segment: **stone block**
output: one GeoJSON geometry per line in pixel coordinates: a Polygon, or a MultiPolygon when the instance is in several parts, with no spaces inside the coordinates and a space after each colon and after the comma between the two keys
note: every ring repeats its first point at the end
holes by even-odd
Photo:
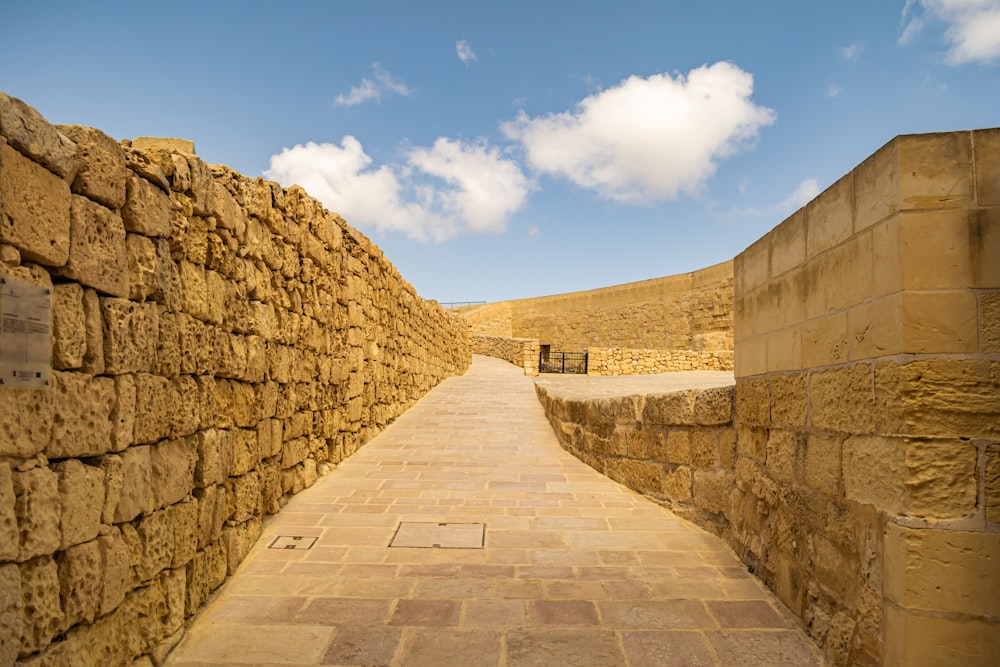
{"type": "Polygon", "coordinates": [[[902,296],[902,307],[903,351],[909,353],[970,353],[979,352],[978,305],[976,296],[972,291],[960,291],[904,292],[902,296]]]}
{"type": "Polygon", "coordinates": [[[60,549],[66,549],[73,545],[91,541],[98,536],[101,526],[101,520],[105,497],[104,474],[100,468],[84,464],[79,459],[69,459],[53,464],[52,468],[58,476],[58,486],[61,508],[61,542],[60,549]]]}
{"type": "Polygon", "coordinates": [[[102,512],[102,523],[111,525],[114,521],[115,512],[120,500],[124,482],[123,462],[119,455],[111,454],[101,457],[99,466],[104,473],[105,485],[105,500],[102,512]]]}
{"type": "Polygon", "coordinates": [[[995,524],[1000,523],[1000,444],[993,444],[986,447],[986,459],[984,469],[984,502],[987,521],[995,524]]]}
{"type": "Polygon", "coordinates": [[[22,628],[22,597],[19,568],[15,564],[6,563],[0,566],[0,664],[7,665],[14,665],[19,651],[22,628]]]}
{"type": "Polygon", "coordinates": [[[108,535],[101,536],[97,540],[101,556],[101,597],[99,609],[99,614],[104,615],[118,607],[124,600],[130,588],[132,563],[129,550],[118,528],[113,528],[108,535]]]}
{"type": "Polygon", "coordinates": [[[144,301],[153,294],[162,291],[160,265],[154,242],[150,239],[144,236],[136,234],[126,234],[125,244],[128,272],[129,286],[128,297],[134,301],[144,301]]]}
{"type": "Polygon", "coordinates": [[[850,309],[847,315],[848,328],[846,340],[847,344],[847,359],[851,361],[870,359],[901,353],[904,349],[903,336],[903,294],[897,293],[885,297],[863,303],[850,309]]]}
{"type": "Polygon", "coordinates": [[[97,129],[75,125],[61,125],[57,128],[73,141],[77,145],[80,167],[72,184],[73,192],[87,197],[112,209],[119,209],[124,205],[126,198],[126,180],[128,173],[124,152],[118,142],[97,129]]]}
{"type": "Polygon", "coordinates": [[[132,174],[127,177],[126,190],[126,200],[121,212],[123,222],[127,231],[150,237],[169,237],[171,232],[170,200],[166,193],[147,179],[132,174]]]}
{"type": "Polygon", "coordinates": [[[801,327],[796,325],[769,333],[766,338],[767,372],[773,372],[799,370],[803,368],[802,356],[801,327]]]}
{"type": "Polygon", "coordinates": [[[171,138],[143,136],[132,139],[132,146],[135,150],[144,152],[155,151],[178,152],[195,155],[195,146],[193,141],[180,138],[171,138]]]}
{"type": "Polygon", "coordinates": [[[979,206],[1000,206],[1000,161],[997,157],[1000,153],[1000,130],[994,128],[972,131],[973,150],[975,165],[976,187],[977,202],[979,206]]]}
{"type": "Polygon", "coordinates": [[[232,456],[228,430],[209,429],[197,432],[192,438],[196,454],[194,474],[194,483],[200,487],[221,484],[229,474],[232,464],[232,456]]]}
{"type": "Polygon", "coordinates": [[[76,145],[66,136],[44,118],[38,111],[16,98],[0,93],[0,133],[6,142],[26,156],[46,166],[49,170],[71,182],[80,166],[76,145]]]}
{"type": "Polygon", "coordinates": [[[18,529],[17,516],[15,509],[16,501],[13,478],[13,472],[9,463],[0,461],[0,561],[16,560],[18,554],[20,538],[18,529]]]}
{"type": "Polygon", "coordinates": [[[133,433],[133,442],[143,444],[150,444],[171,436],[172,428],[171,420],[178,400],[176,391],[170,381],[165,378],[145,373],[137,373],[134,377],[136,405],[141,407],[135,414],[133,433]]]}
{"type": "Polygon", "coordinates": [[[1000,610],[1000,582],[995,575],[997,562],[1000,557],[1000,533],[973,532],[927,528],[919,529],[908,528],[889,522],[886,527],[883,574],[884,578],[883,586],[886,599],[906,609],[954,613],[972,616],[991,616],[996,619],[1000,610]]]}
{"type": "Polygon", "coordinates": [[[258,515],[240,524],[224,527],[221,538],[226,549],[227,559],[227,570],[230,575],[234,574],[240,564],[249,553],[261,533],[261,519],[258,515]]]}
{"type": "Polygon", "coordinates": [[[690,500],[693,496],[692,470],[686,466],[679,466],[674,469],[664,472],[663,479],[663,492],[665,496],[675,503],[682,503],[690,500]]]}
{"type": "Polygon", "coordinates": [[[151,372],[155,367],[155,359],[158,328],[158,310],[155,303],[136,303],[125,299],[101,298],[105,367],[106,373],[115,375],[136,372],[151,372]]]}
{"type": "Polygon", "coordinates": [[[73,196],[70,209],[71,226],[69,256],[65,266],[59,270],[62,275],[111,296],[127,297],[129,293],[129,279],[125,241],[125,228],[118,214],[82,196],[73,196]]]}
{"type": "Polygon", "coordinates": [[[903,282],[902,273],[902,253],[900,241],[900,221],[901,213],[896,213],[872,228],[872,252],[873,256],[872,279],[873,296],[877,298],[898,292],[902,289],[903,282]]]}
{"type": "Polygon", "coordinates": [[[281,457],[281,466],[284,470],[304,461],[309,453],[309,440],[305,437],[301,437],[285,441],[282,448],[281,457]]]}
{"type": "Polygon", "coordinates": [[[906,440],[905,461],[907,475],[905,479],[907,514],[930,519],[947,519],[971,516],[976,512],[977,490],[976,473],[978,458],[975,446],[970,442],[959,439],[911,439],[906,440]]]}
{"type": "Polygon", "coordinates": [[[847,241],[854,234],[854,176],[853,172],[843,177],[823,192],[805,207],[805,213],[807,230],[806,237],[806,256],[812,258],[847,241]]]}
{"type": "MultiPolygon", "coordinates": [[[[785,375],[781,374],[770,375],[770,423],[775,425],[799,429],[804,429],[807,423],[808,401],[807,383],[808,377],[804,374],[785,375]]],[[[753,423],[764,424],[769,423],[764,419],[753,423]]]]}
{"type": "Polygon", "coordinates": [[[896,138],[899,167],[899,192],[900,210],[947,208],[965,208],[974,204],[974,197],[971,132],[952,132],[901,136],[896,138]]]}
{"type": "Polygon", "coordinates": [[[136,530],[138,538],[137,543],[141,555],[134,572],[139,582],[148,582],[171,564],[174,542],[174,535],[167,510],[159,510],[145,516],[137,523],[136,530]]]}
{"type": "Polygon", "coordinates": [[[774,278],[806,262],[806,218],[805,209],[800,209],[776,227],[770,233],[770,276],[774,278]]]}
{"type": "Polygon", "coordinates": [[[14,507],[20,536],[17,560],[23,562],[34,557],[52,554],[58,549],[61,541],[60,528],[61,509],[57,475],[47,468],[39,467],[28,471],[13,471],[13,487],[16,499],[14,507]]]}
{"type": "Polygon", "coordinates": [[[262,503],[259,476],[255,471],[240,477],[229,477],[225,483],[227,495],[227,520],[241,523],[260,513],[262,503]]]}
{"type": "Polygon", "coordinates": [[[103,563],[98,541],[94,539],[68,548],[60,553],[56,559],[58,570],[60,595],[62,600],[62,608],[65,616],[64,627],[71,627],[80,622],[92,622],[100,610],[103,563]]]}
{"type": "Polygon", "coordinates": [[[170,567],[175,569],[181,568],[193,558],[198,550],[199,516],[197,503],[193,501],[186,501],[170,506],[166,511],[173,536],[173,543],[170,567]]]}
{"type": "Polygon", "coordinates": [[[875,426],[875,412],[872,367],[866,364],[860,364],[852,367],[841,367],[811,374],[809,392],[811,423],[812,428],[828,429],[850,433],[872,433],[875,426]]]}
{"type": "Polygon", "coordinates": [[[53,368],[61,370],[76,369],[82,366],[87,344],[85,317],[83,302],[83,288],[74,282],[53,285],[52,310],[52,360],[53,368]]]}
{"type": "Polygon", "coordinates": [[[920,666],[957,665],[968,667],[992,667],[1000,653],[1000,622],[991,619],[951,617],[903,609],[887,603],[884,621],[884,665],[916,665],[920,666]]]}
{"type": "Polygon", "coordinates": [[[121,375],[114,378],[115,386],[115,401],[111,416],[111,434],[112,450],[118,452],[134,443],[135,423],[137,404],[137,394],[135,377],[131,375],[121,375]]]}
{"type": "Polygon", "coordinates": [[[189,435],[197,431],[201,422],[201,415],[200,392],[197,381],[192,376],[181,376],[174,378],[170,381],[172,397],[175,399],[173,405],[169,407],[171,437],[179,437],[189,435]]]}
{"type": "Polygon", "coordinates": [[[794,432],[782,429],[770,429],[767,436],[766,445],[766,467],[771,476],[776,480],[785,484],[792,483],[797,464],[799,440],[794,432]]]}
{"type": "Polygon", "coordinates": [[[222,530],[226,517],[226,492],[222,486],[214,485],[195,489],[194,494],[197,504],[197,546],[199,550],[220,539],[222,530]]]}
{"type": "Polygon", "coordinates": [[[693,494],[695,503],[699,508],[712,514],[723,516],[729,516],[731,504],[730,499],[732,490],[735,486],[733,474],[714,471],[695,471],[693,482],[693,494]]]}
{"type": "Polygon", "coordinates": [[[694,419],[696,424],[703,425],[719,425],[732,423],[734,412],[734,387],[727,386],[707,389],[697,391],[694,398],[694,419]]]}
{"type": "Polygon", "coordinates": [[[50,386],[36,389],[0,389],[3,400],[0,400],[0,456],[8,456],[20,458],[29,458],[42,451],[50,441],[53,427],[54,393],[50,386]]]}
{"type": "Polygon", "coordinates": [[[719,464],[717,435],[716,430],[704,428],[691,428],[690,433],[691,466],[697,470],[715,469],[719,464]]]}
{"type": "Polygon", "coordinates": [[[766,283],[771,274],[770,265],[770,236],[766,235],[754,243],[734,258],[734,287],[736,294],[743,294],[766,283]]]}
{"type": "Polygon", "coordinates": [[[855,219],[855,227],[857,231],[871,227],[899,210],[899,172],[900,168],[897,149],[897,140],[893,139],[854,169],[855,219]]]}
{"type": "Polygon", "coordinates": [[[809,434],[805,440],[802,452],[800,470],[796,472],[806,486],[831,496],[840,496],[842,487],[841,475],[842,471],[842,447],[840,438],[827,435],[809,434]]]}
{"type": "Polygon", "coordinates": [[[80,370],[95,375],[105,374],[104,354],[104,340],[103,317],[101,309],[101,300],[96,290],[88,288],[84,290],[83,301],[86,337],[87,342],[82,365],[80,370]]]}
{"type": "Polygon", "coordinates": [[[905,461],[905,443],[902,439],[868,435],[849,436],[844,442],[842,466],[845,497],[849,500],[872,505],[880,511],[896,515],[903,514],[906,493],[905,482],[908,476],[905,461]]]}
{"type": "Polygon", "coordinates": [[[204,322],[209,320],[209,308],[208,289],[206,279],[206,272],[203,266],[181,260],[178,264],[179,273],[182,290],[182,307],[185,312],[204,322]]]}
{"type": "Polygon", "coordinates": [[[109,377],[94,377],[83,373],[54,371],[52,387],[54,402],[52,437],[45,450],[46,455],[51,458],[98,456],[111,450],[112,445],[111,439],[112,427],[110,418],[115,402],[115,382],[109,377]]]}
{"type": "Polygon", "coordinates": [[[842,310],[858,304],[871,297],[874,291],[872,267],[873,263],[873,233],[865,232],[829,251],[821,260],[820,269],[826,289],[825,301],[827,312],[831,310],[842,310]]]}
{"type": "Polygon", "coordinates": [[[69,258],[70,246],[70,219],[71,197],[69,186],[64,180],[22,155],[6,144],[0,144],[0,242],[16,247],[23,259],[54,267],[63,266],[69,258]]]}
{"type": "Polygon", "coordinates": [[[120,496],[114,514],[113,523],[120,523],[130,521],[141,514],[151,511],[153,507],[153,501],[151,475],[151,454],[149,445],[129,447],[120,454],[122,475],[122,486],[120,496]]]}
{"type": "MultiPolygon", "coordinates": [[[[170,194],[170,183],[161,166],[145,153],[137,149],[134,145],[128,146],[123,145],[127,167],[135,174],[155,185],[166,194],[170,194]]],[[[128,204],[128,181],[126,181],[126,207],[128,204]]]]}
{"type": "Polygon", "coordinates": [[[945,209],[943,210],[913,211],[902,212],[898,218],[898,236],[903,289],[965,289],[973,286],[973,269],[974,257],[971,251],[971,232],[975,228],[976,212],[963,209],[945,209]]]}
{"type": "Polygon", "coordinates": [[[225,579],[227,572],[227,561],[225,547],[221,542],[217,542],[200,551],[196,555],[186,566],[187,594],[185,613],[188,617],[193,614],[207,601],[208,597],[225,579]]]}
{"type": "Polygon", "coordinates": [[[769,424],[769,391],[767,377],[749,380],[740,380],[735,386],[735,418],[737,423],[745,423],[761,425],[769,424]]]}
{"type": "Polygon", "coordinates": [[[60,594],[60,585],[57,565],[51,556],[43,556],[22,563],[19,568],[21,595],[22,601],[21,636],[19,657],[25,657],[46,647],[54,637],[65,629],[64,616],[61,605],[60,594]]]}
{"type": "Polygon", "coordinates": [[[243,475],[256,468],[261,458],[258,440],[258,434],[256,430],[244,429],[235,429],[231,432],[231,464],[229,474],[235,476],[243,475]]]}
{"type": "Polygon", "coordinates": [[[152,491],[154,507],[161,508],[178,502],[187,497],[194,487],[194,476],[196,453],[190,446],[187,439],[175,439],[161,442],[152,446],[150,453],[152,491]]]}
{"type": "Polygon", "coordinates": [[[972,283],[974,287],[994,289],[1000,288],[1000,207],[976,209],[974,218],[971,223],[970,236],[970,250],[972,269],[972,283]]]}

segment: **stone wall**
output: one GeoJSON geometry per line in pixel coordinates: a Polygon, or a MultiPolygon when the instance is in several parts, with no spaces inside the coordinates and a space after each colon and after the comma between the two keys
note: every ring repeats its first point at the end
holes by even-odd
{"type": "Polygon", "coordinates": [[[0,94],[0,278],[44,286],[52,292],[52,382],[37,390],[0,386],[0,665],[126,665],[145,655],[156,665],[179,637],[182,625],[237,566],[260,533],[262,518],[371,438],[443,378],[464,372],[471,361],[466,322],[419,298],[373,244],[300,190],[242,176],[223,166],[209,166],[195,156],[191,142],[143,140],[120,144],[94,128],[51,125],[24,103],[0,94]]]}
{"type": "Polygon", "coordinates": [[[537,376],[539,372],[539,342],[535,339],[519,339],[497,336],[471,335],[472,353],[503,359],[523,369],[526,376],[537,376]]]}
{"type": "Polygon", "coordinates": [[[734,370],[734,354],[732,350],[711,351],[629,349],[588,347],[588,375],[601,376],[617,376],[644,375],[699,370],[734,370]]]}
{"type": "Polygon", "coordinates": [[[582,351],[590,346],[644,349],[733,350],[733,263],[727,262],[694,272],[594,290],[489,304],[463,311],[473,334],[538,339],[541,345],[549,345],[553,351],[582,351]]]}
{"type": "Polygon", "coordinates": [[[1000,663],[1000,338],[1000,130],[897,137],[735,259],[735,312],[738,456],[731,518],[735,546],[794,612],[837,664],[983,665],[1000,663]]]}

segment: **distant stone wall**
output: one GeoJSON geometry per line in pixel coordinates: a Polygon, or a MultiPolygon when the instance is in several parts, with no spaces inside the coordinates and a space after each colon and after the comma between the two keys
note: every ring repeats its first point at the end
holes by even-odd
{"type": "Polygon", "coordinates": [[[141,655],[157,666],[180,636],[183,624],[238,565],[260,533],[263,514],[278,512],[286,497],[311,485],[318,475],[360,447],[442,379],[466,371],[471,359],[466,322],[419,298],[372,243],[297,187],[287,189],[200,161],[189,141],[135,141],[130,148],[91,128],[51,125],[25,104],[0,94],[0,278],[43,286],[52,292],[52,383],[36,390],[0,386],[0,665],[129,665],[141,655]]]}
{"type": "Polygon", "coordinates": [[[473,334],[539,339],[540,345],[550,345],[554,351],[582,351],[591,346],[643,349],[733,350],[733,265],[731,261],[694,272],[594,290],[489,304],[464,311],[473,334]]]}
{"type": "Polygon", "coordinates": [[[531,339],[518,339],[495,336],[471,335],[472,353],[503,359],[523,369],[526,376],[538,376],[539,350],[539,344],[537,340],[531,339]]]}
{"type": "Polygon", "coordinates": [[[601,376],[617,376],[644,375],[695,370],[734,370],[734,354],[731,350],[725,351],[659,350],[588,347],[588,375],[601,376]]]}

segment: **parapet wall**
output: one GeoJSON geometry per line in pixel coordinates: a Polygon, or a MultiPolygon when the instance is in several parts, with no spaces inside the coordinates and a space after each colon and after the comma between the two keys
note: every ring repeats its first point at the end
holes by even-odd
{"type": "Polygon", "coordinates": [[[523,369],[526,376],[537,376],[539,372],[539,342],[535,339],[518,339],[496,336],[472,335],[471,340],[473,353],[503,359],[523,369]]]}
{"type": "Polygon", "coordinates": [[[91,127],[53,126],[24,104],[0,93],[0,279],[42,285],[51,292],[52,376],[50,386],[23,390],[0,385],[0,665],[126,665],[145,655],[157,666],[178,637],[182,625],[237,566],[261,532],[261,519],[367,441],[442,379],[466,371],[471,359],[466,322],[419,298],[372,243],[297,187],[286,188],[199,160],[189,142],[136,140],[123,145],[91,127]]]}
{"type": "Polygon", "coordinates": [[[725,370],[732,371],[734,366],[734,354],[732,350],[709,351],[630,349],[588,347],[588,375],[601,376],[619,376],[644,375],[679,372],[695,370],[725,370]]]}
{"type": "Polygon", "coordinates": [[[725,262],[699,271],[594,290],[488,304],[463,311],[473,334],[520,338],[533,338],[555,351],[582,351],[591,346],[641,349],[732,350],[733,263],[725,262]]]}

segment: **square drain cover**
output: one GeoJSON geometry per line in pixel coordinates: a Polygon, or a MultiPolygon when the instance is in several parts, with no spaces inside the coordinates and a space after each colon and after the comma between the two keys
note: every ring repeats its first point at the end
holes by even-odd
{"type": "Polygon", "coordinates": [[[277,536],[268,547],[271,549],[289,549],[308,550],[314,545],[318,538],[310,536],[277,536]]]}
{"type": "Polygon", "coordinates": [[[389,547],[436,548],[473,549],[482,549],[484,544],[485,523],[447,523],[425,522],[401,522],[397,531],[390,543],[389,547]]]}

